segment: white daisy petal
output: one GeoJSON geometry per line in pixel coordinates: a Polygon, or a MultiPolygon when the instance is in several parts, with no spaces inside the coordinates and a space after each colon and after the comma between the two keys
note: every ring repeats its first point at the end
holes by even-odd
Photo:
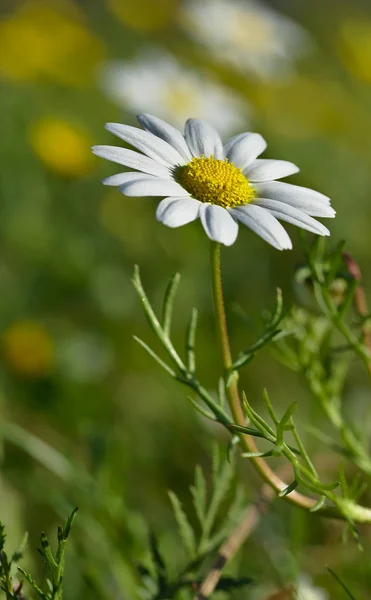
{"type": "Polygon", "coordinates": [[[208,124],[198,119],[188,119],[185,126],[185,136],[189,149],[194,157],[198,157],[202,155],[205,157],[213,156],[217,159],[223,159],[224,157],[222,141],[218,133],[208,124]]]}
{"type": "Polygon", "coordinates": [[[171,125],[156,117],[148,114],[139,114],[137,117],[139,123],[145,130],[164,140],[177,150],[180,155],[187,161],[191,160],[192,156],[184,137],[180,131],[171,125]]]}
{"type": "Polygon", "coordinates": [[[316,234],[326,236],[330,235],[329,230],[321,223],[294,207],[279,201],[267,199],[256,199],[253,204],[262,207],[268,210],[276,218],[287,222],[312,232],[316,234]]]}
{"type": "Polygon", "coordinates": [[[255,186],[256,191],[258,198],[265,198],[277,200],[285,203],[304,212],[309,215],[313,216],[330,218],[335,216],[335,211],[330,205],[330,201],[328,197],[311,189],[295,185],[282,182],[269,182],[265,183],[261,183],[255,186]]]}
{"type": "Polygon", "coordinates": [[[267,147],[267,143],[261,135],[256,133],[246,133],[239,136],[236,136],[227,142],[224,148],[226,156],[235,166],[242,169],[246,169],[267,147]]]}
{"type": "Polygon", "coordinates": [[[238,224],[227,210],[218,205],[206,204],[202,204],[200,207],[200,218],[205,231],[209,238],[212,240],[228,246],[232,245],[236,240],[238,233],[238,224]]]}
{"type": "Polygon", "coordinates": [[[286,231],[276,218],[265,209],[261,207],[251,204],[249,204],[242,207],[230,210],[237,219],[256,233],[271,245],[279,250],[292,249],[292,243],[286,231]]]}
{"type": "Polygon", "coordinates": [[[261,159],[257,159],[252,162],[243,172],[251,182],[263,182],[278,179],[298,172],[299,168],[294,164],[288,161],[281,160],[261,159]]]}
{"type": "Polygon", "coordinates": [[[257,159],[266,146],[265,140],[258,133],[242,133],[228,140],[224,148],[217,132],[206,123],[197,119],[190,119],[186,122],[185,135],[162,120],[147,114],[140,114],[137,119],[145,130],[118,124],[107,124],[108,129],[144,153],[112,146],[94,146],[93,151],[96,155],[128,167],[130,171],[110,176],[103,181],[104,185],[118,186],[120,192],[128,196],[159,196],[165,198],[157,207],[157,219],[170,227],[179,227],[200,217],[204,230],[209,238],[227,246],[233,244],[237,237],[240,221],[273,246],[281,250],[292,248],[291,240],[279,220],[285,221],[319,235],[330,235],[329,229],[311,217],[334,217],[335,213],[327,196],[306,188],[273,180],[298,172],[298,167],[289,161],[257,159]],[[175,166],[188,164],[194,157],[194,165],[184,172],[184,182],[189,192],[178,182],[175,173],[175,166]],[[240,189],[237,175],[240,169],[246,178],[246,192],[240,189]],[[235,206],[245,192],[247,200],[251,197],[253,201],[241,206],[235,206]],[[224,208],[225,198],[229,199],[230,208],[224,208]],[[209,161],[196,160],[205,156],[209,161]],[[228,162],[220,162],[225,157],[228,162]]]}
{"type": "Polygon", "coordinates": [[[94,154],[100,157],[136,170],[153,175],[156,175],[163,178],[171,179],[171,175],[169,169],[148,157],[134,151],[128,149],[112,146],[101,145],[97,146],[93,146],[92,150],[94,154]]]}
{"type": "Polygon", "coordinates": [[[119,188],[120,192],[128,196],[138,196],[142,197],[157,196],[177,196],[186,197],[188,193],[183,187],[176,182],[172,180],[157,178],[150,178],[144,177],[140,180],[136,181],[129,181],[125,183],[119,188]]]}
{"type": "Polygon", "coordinates": [[[156,216],[157,220],[161,222],[165,225],[172,228],[178,227],[190,223],[199,217],[199,210],[202,203],[192,198],[178,197],[168,197],[161,201],[157,207],[156,216]]]}
{"type": "Polygon", "coordinates": [[[235,144],[247,134],[245,133],[240,133],[228,139],[226,143],[224,145],[224,152],[225,156],[228,156],[228,154],[235,144]]]}
{"type": "Polygon", "coordinates": [[[102,184],[109,186],[120,186],[129,181],[135,181],[140,179],[153,177],[155,180],[156,176],[152,176],[139,172],[122,172],[124,173],[119,173],[108,177],[102,180],[102,184]]]}
{"type": "Polygon", "coordinates": [[[153,134],[138,128],[122,124],[114,123],[107,123],[105,127],[109,131],[153,159],[166,166],[171,167],[184,164],[185,160],[173,146],[153,134]]]}

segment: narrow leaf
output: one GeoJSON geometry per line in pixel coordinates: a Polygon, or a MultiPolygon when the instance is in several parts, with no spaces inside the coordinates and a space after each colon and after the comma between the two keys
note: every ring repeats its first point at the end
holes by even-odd
{"type": "Polygon", "coordinates": [[[324,505],[326,500],[326,496],[322,495],[323,496],[320,496],[318,500],[312,508],[310,508],[310,512],[316,512],[321,509],[324,505]]]}
{"type": "Polygon", "coordinates": [[[172,315],[174,302],[176,294],[180,281],[181,276],[177,272],[171,279],[167,287],[164,298],[163,311],[163,323],[162,323],[164,334],[169,337],[171,327],[172,315]]]}
{"type": "Polygon", "coordinates": [[[151,532],[149,536],[149,541],[153,562],[156,569],[156,573],[158,586],[160,590],[164,589],[166,585],[167,573],[166,566],[159,549],[157,539],[154,533],[151,532]]]}
{"type": "Polygon", "coordinates": [[[294,481],[285,488],[279,492],[278,496],[281,498],[286,496],[296,489],[299,483],[296,479],[294,481]]]}
{"type": "Polygon", "coordinates": [[[219,464],[217,469],[216,460],[213,466],[213,486],[211,498],[204,525],[202,539],[202,544],[205,544],[212,530],[220,507],[230,488],[234,473],[232,465],[226,460],[219,464]]]}
{"type": "Polygon", "coordinates": [[[235,435],[230,439],[230,440],[227,446],[227,451],[226,456],[229,463],[231,463],[231,462],[233,458],[233,452],[237,444],[238,445],[240,441],[240,440],[239,436],[235,435]]]}
{"type": "Polygon", "coordinates": [[[200,523],[202,524],[204,520],[206,515],[207,501],[207,489],[205,477],[202,468],[198,464],[195,469],[195,483],[190,488],[192,494],[195,511],[200,523]]]}
{"type": "Polygon", "coordinates": [[[188,551],[192,560],[196,557],[196,542],[194,532],[190,524],[187,516],[185,512],[179,499],[174,492],[170,491],[168,493],[170,498],[179,530],[181,536],[184,544],[188,551]]]}
{"type": "Polygon", "coordinates": [[[355,279],[353,279],[349,285],[346,294],[345,298],[339,309],[338,313],[340,318],[344,318],[347,312],[351,305],[357,288],[360,282],[355,279]]]}
{"type": "Polygon", "coordinates": [[[190,319],[188,324],[186,340],[186,356],[187,358],[186,363],[188,370],[191,374],[195,373],[196,366],[195,353],[195,343],[197,324],[198,316],[198,312],[196,308],[192,308],[190,319]]]}
{"type": "Polygon", "coordinates": [[[329,286],[336,277],[342,258],[342,254],[345,244],[345,240],[341,240],[337,245],[334,251],[330,257],[330,265],[329,270],[327,274],[326,281],[329,286]]]}
{"type": "Polygon", "coordinates": [[[327,569],[328,571],[339,584],[351,600],[356,600],[355,596],[353,595],[344,583],[334,571],[329,567],[327,567],[327,569]]]}
{"type": "Polygon", "coordinates": [[[223,378],[224,377],[220,377],[218,383],[218,394],[219,402],[223,409],[225,406],[227,401],[225,385],[225,382],[223,378]]]}
{"type": "Polygon", "coordinates": [[[193,398],[191,396],[187,396],[187,398],[194,407],[201,415],[209,420],[215,421],[216,422],[217,420],[213,414],[213,413],[207,410],[193,398]]]}
{"type": "Polygon", "coordinates": [[[273,455],[273,451],[271,449],[270,451],[262,452],[245,452],[240,455],[244,458],[269,457],[273,455]]]}
{"type": "Polygon", "coordinates": [[[66,540],[68,539],[71,529],[72,525],[77,513],[78,509],[78,507],[76,507],[72,512],[70,516],[67,519],[65,523],[62,531],[63,539],[66,540]]]}
{"type": "Polygon", "coordinates": [[[47,596],[45,594],[37,584],[30,574],[25,571],[20,567],[18,567],[18,569],[22,574],[26,580],[31,586],[38,595],[38,596],[44,600],[47,600],[47,596]]]}
{"type": "Polygon", "coordinates": [[[174,378],[178,377],[177,376],[175,372],[142,340],[136,336],[133,336],[134,340],[139,343],[156,362],[167,372],[174,378]]]}

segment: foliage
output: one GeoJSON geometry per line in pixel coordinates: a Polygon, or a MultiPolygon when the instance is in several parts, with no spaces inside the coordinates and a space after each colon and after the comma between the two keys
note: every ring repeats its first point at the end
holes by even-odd
{"type": "MultiPolygon", "coordinates": [[[[200,466],[196,466],[194,484],[190,487],[194,511],[198,522],[194,528],[184,508],[182,502],[173,491],[169,491],[169,495],[186,559],[186,563],[182,565],[176,575],[171,576],[169,568],[166,564],[166,559],[162,556],[156,536],[151,532],[150,539],[150,547],[152,562],[152,570],[141,564],[137,566],[145,588],[143,592],[144,597],[153,600],[163,600],[177,597],[177,592],[183,589],[196,590],[201,581],[212,552],[216,550],[230,532],[232,528],[240,522],[246,505],[246,497],[242,487],[234,484],[235,476],[234,463],[222,456],[219,448],[215,444],[213,453],[212,470],[212,477],[209,491],[204,473],[200,466]]],[[[239,578],[222,576],[216,589],[228,591],[239,588],[251,583],[252,579],[248,577],[239,578]]]]}
{"type": "Polygon", "coordinates": [[[57,537],[58,543],[56,553],[54,557],[46,534],[42,532],[40,540],[41,546],[38,551],[42,558],[46,568],[45,579],[45,585],[49,589],[45,592],[41,589],[32,576],[22,568],[16,565],[23,556],[27,540],[26,535],[19,549],[9,558],[5,550],[5,542],[6,538],[4,525],[0,523],[0,576],[1,588],[4,592],[7,600],[21,600],[25,598],[23,588],[23,581],[18,581],[15,575],[17,569],[31,587],[35,593],[35,597],[39,597],[43,600],[61,600],[63,592],[63,577],[65,561],[65,554],[67,542],[77,510],[76,508],[68,518],[62,527],[58,526],[58,532],[57,537]]]}

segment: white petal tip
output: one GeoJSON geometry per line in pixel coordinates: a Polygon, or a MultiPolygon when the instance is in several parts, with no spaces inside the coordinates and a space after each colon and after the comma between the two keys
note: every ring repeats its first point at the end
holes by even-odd
{"type": "Polygon", "coordinates": [[[289,241],[291,242],[279,247],[277,245],[276,247],[278,250],[283,251],[292,250],[293,248],[293,246],[291,240],[289,241]]]}
{"type": "Polygon", "coordinates": [[[112,123],[106,123],[105,125],[105,129],[110,132],[112,132],[117,125],[118,124],[112,123]]]}
{"type": "Polygon", "coordinates": [[[236,239],[236,238],[231,241],[230,239],[228,242],[225,242],[221,241],[220,243],[225,246],[228,247],[232,246],[235,243],[236,239]]]}

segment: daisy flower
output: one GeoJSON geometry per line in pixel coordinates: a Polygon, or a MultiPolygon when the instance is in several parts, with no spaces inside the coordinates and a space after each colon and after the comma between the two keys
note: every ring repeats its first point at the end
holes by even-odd
{"type": "Polygon", "coordinates": [[[335,211],[331,208],[329,198],[318,192],[299,186],[275,181],[299,171],[293,163],[282,160],[257,159],[268,145],[259,133],[242,133],[229,139],[224,146],[218,133],[209,125],[202,120],[190,119],[186,121],[184,133],[156,117],[146,114],[140,114],[138,120],[143,129],[121,124],[108,123],[106,129],[141,152],[114,146],[93,146],[93,152],[99,156],[133,170],[108,177],[102,183],[117,187],[126,196],[159,196],[165,198],[158,204],[156,216],[158,220],[169,227],[179,227],[199,218],[208,237],[212,240],[228,246],[232,245],[237,238],[239,222],[247,226],[274,247],[280,250],[292,248],[291,240],[279,220],[288,222],[319,235],[329,235],[328,229],[312,217],[335,217],[335,211]]]}
{"type": "Polygon", "coordinates": [[[195,40],[203,44],[218,60],[232,65],[240,71],[247,72],[252,72],[261,77],[269,79],[286,76],[292,72],[294,59],[308,51],[312,44],[309,34],[305,30],[290,19],[259,2],[252,0],[205,0],[201,2],[197,0],[190,0],[184,7],[181,13],[181,23],[195,40]]]}
{"type": "Polygon", "coordinates": [[[297,600],[328,600],[328,594],[324,589],[314,586],[312,582],[311,578],[305,575],[301,575],[298,579],[296,589],[297,596],[297,600]]]}
{"type": "Polygon", "coordinates": [[[152,47],[132,61],[109,61],[102,65],[99,74],[100,85],[107,96],[120,106],[135,111],[144,112],[151,110],[161,117],[169,118],[176,126],[182,126],[189,114],[196,114],[201,118],[207,118],[210,125],[217,125],[220,120],[219,115],[223,113],[223,120],[221,124],[221,134],[228,135],[237,131],[246,122],[251,111],[248,102],[240,98],[236,93],[217,82],[205,72],[200,75],[192,69],[185,67],[176,60],[174,56],[152,47]]]}

